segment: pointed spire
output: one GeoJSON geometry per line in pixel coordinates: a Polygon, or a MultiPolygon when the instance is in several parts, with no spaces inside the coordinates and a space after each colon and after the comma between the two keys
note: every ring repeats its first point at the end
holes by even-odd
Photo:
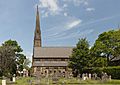
{"type": "Polygon", "coordinates": [[[40,30],[40,24],[39,15],[39,11],[38,6],[37,4],[37,8],[36,21],[36,29],[39,30],[40,30]]]}
{"type": "Polygon", "coordinates": [[[38,5],[37,4],[37,8],[36,19],[36,26],[34,38],[34,47],[41,47],[41,33],[40,26],[39,13],[38,5]]]}
{"type": "Polygon", "coordinates": [[[37,14],[39,14],[38,4],[37,7],[37,14]]]}

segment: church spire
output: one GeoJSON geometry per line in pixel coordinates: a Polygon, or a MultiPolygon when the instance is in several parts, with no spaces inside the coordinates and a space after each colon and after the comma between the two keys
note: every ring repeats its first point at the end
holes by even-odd
{"type": "Polygon", "coordinates": [[[37,9],[36,20],[36,25],[34,38],[34,47],[41,47],[41,33],[40,26],[39,13],[38,7],[37,5],[37,9]]]}

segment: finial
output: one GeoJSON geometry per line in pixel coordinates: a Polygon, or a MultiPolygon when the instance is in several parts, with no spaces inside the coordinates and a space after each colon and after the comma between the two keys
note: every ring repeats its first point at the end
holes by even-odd
{"type": "Polygon", "coordinates": [[[38,4],[37,6],[37,13],[38,11],[38,4]]]}

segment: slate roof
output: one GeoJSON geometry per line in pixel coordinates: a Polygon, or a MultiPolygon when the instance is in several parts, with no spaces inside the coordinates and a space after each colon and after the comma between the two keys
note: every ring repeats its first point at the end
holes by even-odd
{"type": "Polygon", "coordinates": [[[55,57],[60,58],[69,58],[69,57],[72,53],[72,51],[73,47],[34,47],[34,58],[57,58],[55,57]]]}

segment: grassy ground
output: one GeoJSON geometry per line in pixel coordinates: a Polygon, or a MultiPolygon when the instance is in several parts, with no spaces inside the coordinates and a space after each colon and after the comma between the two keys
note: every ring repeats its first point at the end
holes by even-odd
{"type": "MultiPolygon", "coordinates": [[[[8,85],[37,85],[35,84],[40,85],[82,85],[80,84],[85,85],[93,85],[91,84],[98,85],[119,85],[120,84],[120,80],[115,80],[107,81],[93,80],[87,80],[85,81],[78,79],[75,78],[69,79],[62,78],[57,81],[53,81],[50,79],[44,79],[42,78],[41,80],[29,77],[27,78],[18,78],[15,84],[6,84],[8,85]],[[41,84],[36,84],[39,83],[41,84]],[[31,84],[30,83],[31,81],[31,84]]],[[[0,81],[0,85],[1,85],[1,79],[0,81]]]]}

